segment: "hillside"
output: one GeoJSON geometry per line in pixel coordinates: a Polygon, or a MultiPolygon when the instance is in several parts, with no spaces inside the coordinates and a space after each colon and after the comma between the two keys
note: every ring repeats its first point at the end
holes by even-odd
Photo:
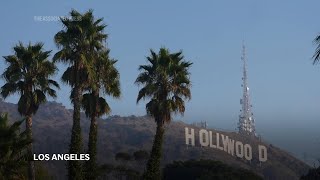
{"type": "MultiPolygon", "coordinates": [[[[261,175],[266,179],[297,179],[308,170],[309,166],[282,150],[269,144],[261,142],[257,139],[247,139],[234,132],[223,132],[211,129],[214,134],[217,132],[228,136],[233,139],[238,140],[252,145],[254,150],[258,144],[262,144],[266,146],[268,150],[268,161],[261,164],[255,161],[250,162],[230,155],[223,151],[207,147],[201,147],[197,145],[193,147],[185,145],[185,127],[194,128],[196,133],[200,129],[184,123],[180,121],[174,121],[167,127],[167,131],[165,135],[165,140],[163,161],[163,165],[176,160],[203,159],[211,159],[221,161],[232,166],[240,167],[252,170],[261,175]]],[[[112,164],[117,163],[113,158],[117,152],[126,152],[130,153],[141,149],[150,150],[155,130],[155,123],[150,117],[144,116],[140,117],[132,116],[126,117],[112,116],[105,119],[99,119],[98,156],[99,162],[112,164]]],[[[70,140],[70,131],[72,123],[72,110],[68,110],[61,104],[53,102],[49,102],[39,108],[38,114],[34,117],[33,127],[34,135],[34,147],[35,153],[67,153],[70,140]]],[[[47,161],[45,163],[54,177],[60,179],[66,178],[65,161],[47,161]]],[[[15,104],[0,102],[0,112],[9,112],[10,117],[15,120],[22,119],[19,115],[15,104]]],[[[82,130],[84,142],[84,149],[86,149],[90,121],[82,114],[81,120],[82,122],[82,130]]],[[[254,151],[252,156],[258,156],[254,151]]]]}

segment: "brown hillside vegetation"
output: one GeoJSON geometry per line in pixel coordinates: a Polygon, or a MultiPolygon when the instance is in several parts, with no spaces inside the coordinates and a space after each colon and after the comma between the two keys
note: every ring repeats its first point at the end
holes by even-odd
{"type": "MultiPolygon", "coordinates": [[[[235,140],[238,140],[252,145],[252,149],[257,149],[258,144],[262,144],[266,146],[268,150],[268,161],[261,164],[254,159],[250,162],[232,156],[225,152],[208,147],[199,147],[197,133],[199,128],[186,124],[180,121],[173,121],[167,128],[165,135],[165,141],[163,155],[163,165],[177,160],[206,159],[218,160],[232,166],[245,168],[251,170],[261,175],[266,179],[297,179],[303,174],[307,172],[310,167],[306,164],[282,150],[269,144],[261,142],[257,139],[247,139],[234,132],[223,132],[211,129],[214,134],[217,132],[226,135],[235,140]],[[185,146],[185,127],[194,128],[196,136],[196,147],[185,146]]],[[[150,151],[156,126],[154,122],[150,117],[144,116],[140,117],[132,116],[126,117],[112,116],[105,119],[99,119],[98,144],[98,159],[99,163],[118,164],[114,157],[117,152],[127,152],[131,154],[138,150],[144,149],[150,151]]],[[[67,153],[70,140],[70,133],[72,122],[72,111],[67,109],[61,104],[53,102],[49,102],[42,106],[34,118],[33,126],[34,134],[34,149],[36,154],[43,153],[49,154],[58,153],[67,153]]],[[[66,161],[46,161],[45,164],[51,174],[57,179],[66,179],[66,161]]],[[[22,118],[19,115],[15,104],[0,102],[0,112],[8,112],[11,119],[18,120],[22,118]]],[[[81,119],[82,123],[83,135],[88,135],[90,121],[82,114],[81,119]]],[[[140,171],[143,170],[133,163],[129,163],[128,165],[140,171]]],[[[87,144],[88,136],[83,136],[84,144],[87,144]]],[[[253,150],[253,157],[258,157],[257,152],[253,150]]],[[[84,146],[84,152],[88,148],[84,146]]]]}

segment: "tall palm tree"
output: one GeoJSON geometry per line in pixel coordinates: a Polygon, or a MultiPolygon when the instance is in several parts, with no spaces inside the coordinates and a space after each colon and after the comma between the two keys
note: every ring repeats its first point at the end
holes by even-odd
{"type": "MultiPolygon", "coordinates": [[[[37,43],[33,46],[30,42],[26,48],[21,42],[13,48],[14,52],[14,55],[4,56],[5,61],[9,64],[2,76],[7,83],[1,87],[1,93],[2,97],[6,98],[11,95],[17,93],[21,96],[18,102],[18,110],[21,115],[25,116],[26,120],[26,130],[30,139],[32,139],[32,117],[37,111],[40,105],[47,101],[47,96],[56,98],[56,92],[52,87],[60,88],[59,87],[58,83],[49,78],[54,75],[57,69],[54,63],[48,60],[51,51],[43,51],[43,43],[37,43]]],[[[33,155],[33,148],[32,143],[28,146],[29,161],[29,165],[28,169],[29,179],[35,179],[34,170],[34,163],[31,159],[33,155]]]]}
{"type": "Polygon", "coordinates": [[[185,61],[181,51],[176,53],[170,53],[168,49],[160,48],[158,55],[151,49],[151,54],[147,59],[149,64],[140,66],[138,70],[142,71],[136,79],[135,83],[143,86],[138,93],[137,103],[142,99],[151,99],[146,105],[147,114],[151,115],[154,119],[157,125],[156,133],[155,135],[150,157],[147,164],[147,169],[144,175],[144,179],[148,179],[152,180],[161,178],[160,165],[162,150],[163,138],[165,130],[164,123],[170,123],[171,119],[173,113],[179,113],[183,114],[185,110],[185,104],[184,100],[188,100],[191,99],[190,85],[191,87],[189,68],[192,64],[191,62],[185,61]]]}
{"type": "Polygon", "coordinates": [[[313,61],[314,59],[313,63],[314,65],[319,62],[320,58],[320,34],[317,36],[316,37],[313,42],[317,45],[315,52],[313,56],[313,61]]]}
{"type": "Polygon", "coordinates": [[[82,104],[84,110],[87,117],[91,118],[91,122],[89,136],[88,149],[88,153],[90,156],[90,160],[86,164],[86,179],[93,180],[97,178],[97,165],[96,161],[97,145],[97,137],[98,131],[97,124],[98,126],[97,118],[110,113],[111,110],[105,98],[101,97],[101,93],[112,97],[119,98],[120,96],[120,78],[119,73],[114,64],[118,61],[109,58],[109,54],[110,50],[103,50],[99,51],[95,60],[92,67],[95,73],[93,79],[90,80],[90,85],[87,90],[90,91],[83,95],[82,104]]]}
{"type": "MultiPolygon", "coordinates": [[[[92,79],[93,73],[91,68],[95,52],[103,47],[103,43],[106,39],[108,35],[102,32],[106,26],[101,23],[103,18],[95,20],[91,9],[83,14],[81,14],[75,10],[70,11],[70,19],[61,19],[64,29],[60,31],[55,35],[54,40],[57,46],[60,50],[54,55],[54,61],[59,61],[69,65],[69,66],[63,74],[62,77],[62,81],[70,85],[72,89],[70,97],[74,107],[73,116],[73,124],[71,132],[71,142],[69,148],[69,154],[80,154],[82,150],[82,140],[80,122],[80,117],[81,99],[84,89],[87,84],[88,79],[92,79]]],[[[80,161],[68,161],[68,175],[69,179],[79,180],[83,179],[82,166],[80,161]]]]}

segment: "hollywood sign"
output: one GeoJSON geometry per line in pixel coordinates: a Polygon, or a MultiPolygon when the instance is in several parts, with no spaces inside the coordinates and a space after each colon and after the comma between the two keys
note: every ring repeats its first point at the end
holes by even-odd
{"type": "MultiPolygon", "coordinates": [[[[215,138],[212,132],[205,129],[200,129],[199,132],[199,143],[201,147],[208,147],[223,151],[233,156],[235,156],[242,159],[244,158],[249,161],[253,160],[252,159],[252,146],[249,144],[245,144],[240,141],[238,141],[231,139],[231,138],[220,133],[215,133],[215,138]]],[[[185,127],[185,141],[186,145],[190,145],[195,146],[195,132],[193,128],[191,128],[185,127]]],[[[261,162],[266,162],[267,160],[267,148],[263,145],[258,145],[258,160],[261,162]]]]}

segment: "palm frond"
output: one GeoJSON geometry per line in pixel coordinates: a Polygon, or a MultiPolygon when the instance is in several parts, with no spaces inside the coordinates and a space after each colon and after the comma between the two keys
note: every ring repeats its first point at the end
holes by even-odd
{"type": "Polygon", "coordinates": [[[317,64],[319,62],[320,58],[320,35],[316,36],[316,37],[313,42],[317,45],[315,52],[312,58],[313,60],[313,65],[317,64]]]}
{"type": "Polygon", "coordinates": [[[178,113],[183,114],[185,110],[185,100],[191,100],[191,90],[190,92],[191,85],[189,68],[191,67],[192,63],[188,61],[185,61],[181,51],[174,53],[170,53],[170,51],[164,47],[162,47],[157,54],[152,50],[150,50],[150,56],[146,57],[149,64],[139,66],[140,73],[134,83],[142,86],[139,91],[137,99],[137,103],[143,99],[151,99],[146,105],[147,114],[152,115],[159,123],[170,122],[171,118],[171,113],[178,113]]]}
{"type": "Polygon", "coordinates": [[[19,133],[20,129],[20,125],[25,121],[24,120],[18,121],[10,125],[9,124],[8,114],[6,113],[0,115],[0,172],[0,178],[5,179],[11,179],[15,176],[17,176],[22,173],[22,169],[27,166],[27,161],[25,161],[27,156],[26,151],[27,146],[33,141],[29,138],[25,132],[19,133]]]}
{"type": "Polygon", "coordinates": [[[40,42],[33,44],[29,43],[29,44],[25,46],[20,42],[15,46],[13,47],[14,55],[5,56],[4,58],[7,62],[8,66],[2,76],[5,80],[6,84],[1,87],[1,95],[6,98],[8,96],[17,93],[21,96],[18,103],[18,110],[20,114],[25,115],[35,114],[40,104],[46,102],[46,95],[53,96],[55,97],[55,93],[51,86],[59,88],[58,83],[53,81],[49,78],[54,75],[57,69],[54,63],[48,60],[48,58],[50,55],[51,51],[44,51],[43,48],[44,44],[40,42]],[[47,89],[49,93],[47,95],[47,89]]]}

